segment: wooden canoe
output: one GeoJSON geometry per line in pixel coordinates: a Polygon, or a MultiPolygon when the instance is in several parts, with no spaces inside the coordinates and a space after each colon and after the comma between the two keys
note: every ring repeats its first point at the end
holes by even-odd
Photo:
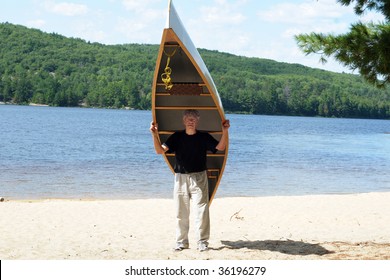
{"type": "MultiPolygon", "coordinates": [[[[221,101],[218,92],[211,76],[198,51],[191,40],[184,27],[173,5],[172,0],[168,2],[168,17],[166,26],[164,29],[157,59],[152,88],[152,105],[153,121],[158,124],[160,142],[164,143],[168,137],[176,131],[183,130],[184,126],[182,121],[183,111],[187,109],[197,109],[201,116],[198,130],[209,132],[215,139],[220,140],[222,133],[222,123],[225,119],[225,115],[221,101]]],[[[224,152],[211,153],[207,155],[207,168],[209,184],[209,189],[210,205],[214,197],[222,177],[226,162],[228,153],[228,144],[224,152]]],[[[172,172],[175,164],[175,155],[166,153],[164,157],[172,172]]]]}

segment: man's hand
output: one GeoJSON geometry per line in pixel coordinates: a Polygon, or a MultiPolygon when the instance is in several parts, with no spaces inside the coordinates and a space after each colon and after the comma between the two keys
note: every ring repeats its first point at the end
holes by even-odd
{"type": "Polygon", "coordinates": [[[222,127],[223,131],[227,131],[230,127],[230,121],[228,120],[226,120],[222,122],[222,127]]]}
{"type": "Polygon", "coordinates": [[[152,134],[153,141],[156,153],[159,154],[164,154],[168,149],[165,145],[161,145],[158,135],[158,124],[152,121],[150,125],[150,131],[152,134]]]}
{"type": "Polygon", "coordinates": [[[152,134],[157,135],[158,133],[158,124],[153,122],[153,120],[150,125],[150,131],[152,134]]]}
{"type": "Polygon", "coordinates": [[[222,121],[222,136],[217,146],[216,145],[216,149],[220,151],[224,151],[226,147],[228,141],[227,137],[228,133],[228,129],[230,128],[230,124],[229,120],[226,120],[222,121]]]}

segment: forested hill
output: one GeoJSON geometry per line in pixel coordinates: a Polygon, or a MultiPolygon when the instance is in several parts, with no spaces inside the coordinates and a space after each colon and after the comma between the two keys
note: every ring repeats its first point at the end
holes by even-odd
{"type": "MultiPolygon", "coordinates": [[[[43,32],[38,30],[3,22],[0,26],[0,102],[21,104],[36,103],[57,106],[80,106],[151,109],[151,86],[158,49],[157,45],[128,44],[124,45],[105,45],[43,32]]],[[[309,116],[379,118],[390,119],[390,88],[383,90],[374,88],[357,75],[335,73],[294,64],[281,63],[266,59],[250,58],[201,49],[200,52],[214,79],[226,111],[257,114],[300,115],[309,116]]]]}

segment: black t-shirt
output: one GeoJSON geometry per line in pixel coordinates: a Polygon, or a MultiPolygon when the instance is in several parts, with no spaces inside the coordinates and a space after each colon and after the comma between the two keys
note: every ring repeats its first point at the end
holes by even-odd
{"type": "Polygon", "coordinates": [[[204,132],[198,131],[193,135],[187,135],[185,131],[178,131],[173,134],[169,137],[165,143],[165,145],[169,148],[168,152],[175,153],[176,163],[173,170],[177,173],[188,173],[199,172],[203,171],[207,169],[206,163],[207,159],[207,151],[212,151],[210,152],[216,153],[217,151],[216,147],[219,142],[208,133],[204,132]]]}

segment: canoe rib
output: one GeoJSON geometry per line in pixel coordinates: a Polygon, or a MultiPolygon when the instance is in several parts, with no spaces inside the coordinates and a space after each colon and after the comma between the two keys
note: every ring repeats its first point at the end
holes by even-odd
{"type": "MultiPolygon", "coordinates": [[[[207,131],[211,134],[218,140],[222,134],[222,122],[226,119],[220,98],[213,80],[198,51],[191,40],[184,27],[171,1],[169,1],[168,15],[166,28],[164,29],[157,59],[152,88],[152,107],[153,121],[159,124],[159,137],[162,144],[173,133],[184,128],[182,122],[182,112],[187,109],[196,109],[200,111],[201,115],[199,130],[207,131]],[[170,77],[173,90],[167,89],[165,84],[162,80],[161,76],[168,64],[172,71],[170,77]],[[167,53],[170,56],[168,61],[167,53]],[[175,47],[175,51],[171,50],[175,47]]],[[[228,143],[225,151],[207,155],[207,170],[210,190],[209,195],[211,204],[220,182],[226,163],[228,151],[228,143]]],[[[164,158],[172,172],[175,161],[174,154],[165,154],[164,158]]]]}

